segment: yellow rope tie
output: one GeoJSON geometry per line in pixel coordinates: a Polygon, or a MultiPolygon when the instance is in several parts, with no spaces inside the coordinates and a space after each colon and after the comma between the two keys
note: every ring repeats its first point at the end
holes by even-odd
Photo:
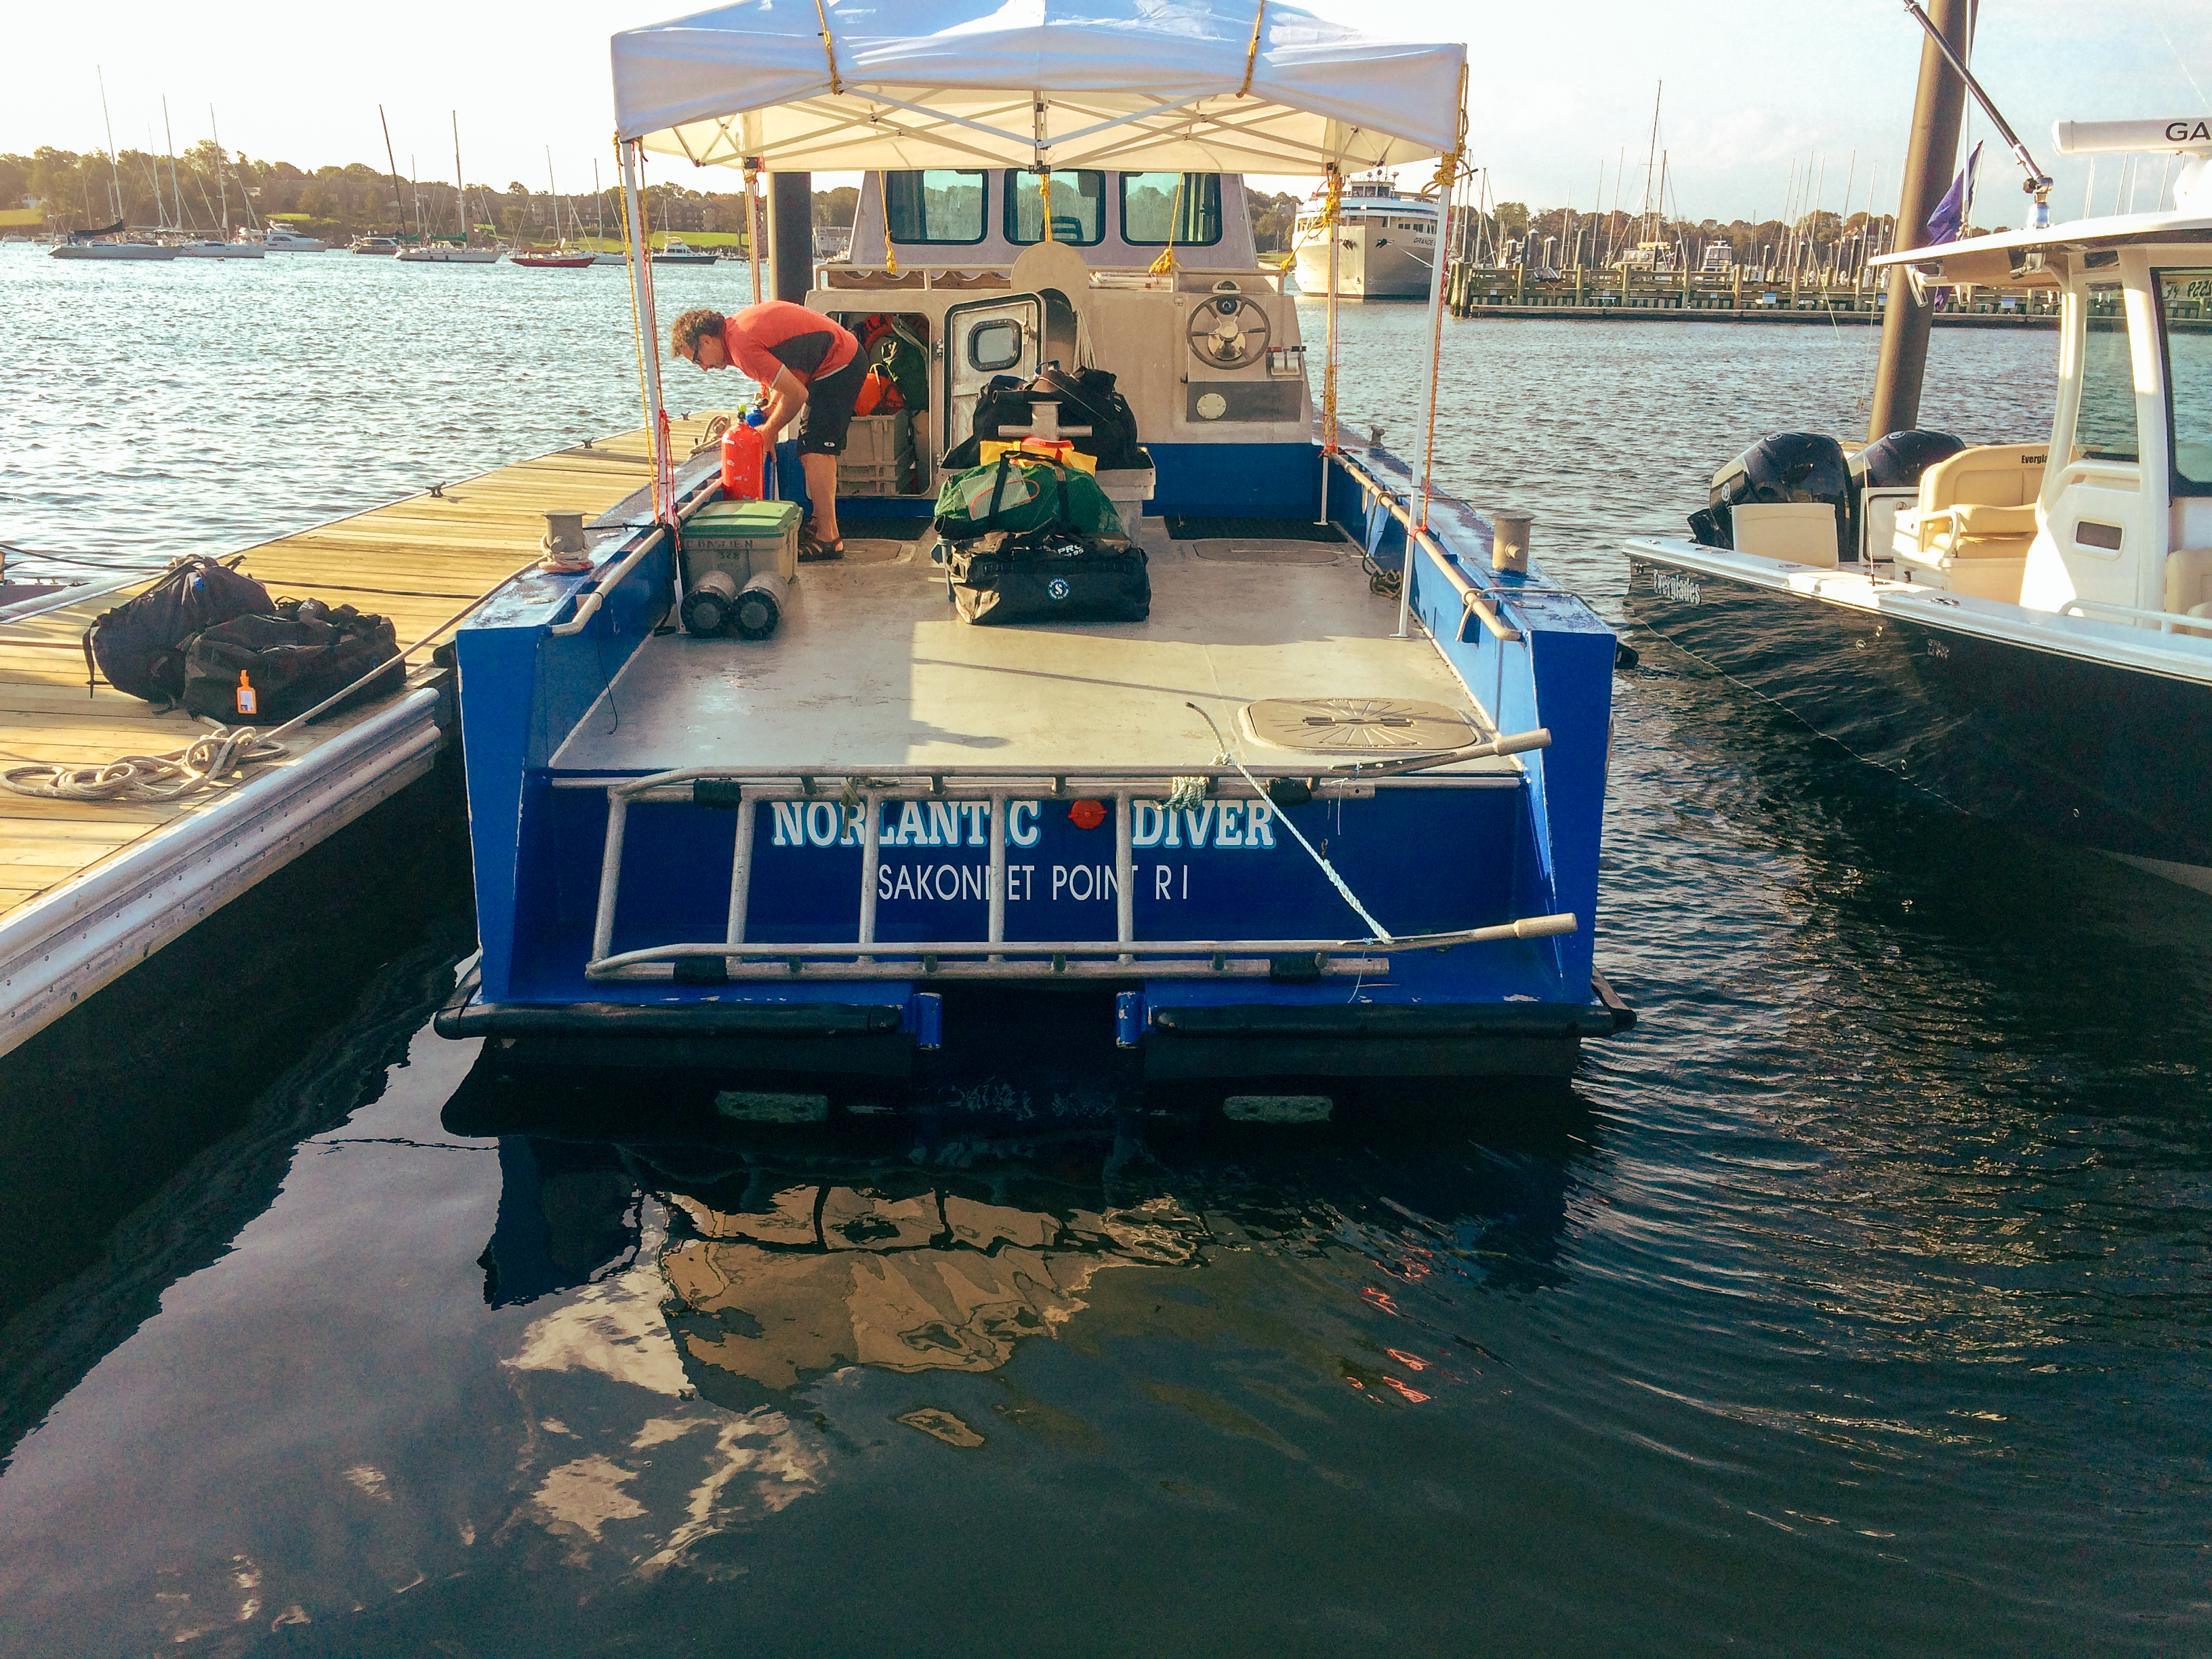
{"type": "Polygon", "coordinates": [[[884,267],[886,274],[894,276],[897,276],[897,265],[890,228],[887,179],[887,172],[878,171],[879,193],[884,217],[884,267]]]}
{"type": "Polygon", "coordinates": [[[1256,10],[1243,78],[1237,94],[1240,99],[1249,96],[1255,69],[1257,54],[1261,42],[1266,0],[1261,0],[1256,10]]]}
{"type": "Polygon", "coordinates": [[[1050,171],[1039,173],[1043,220],[1043,241],[1049,242],[1054,241],[1050,196],[1050,171]]]}
{"type": "Polygon", "coordinates": [[[1178,267],[1174,256],[1175,236],[1180,222],[1180,204],[1187,174],[1177,173],[1177,182],[1171,208],[1171,215],[1166,246],[1163,252],[1149,268],[1149,274],[1164,276],[1172,276],[1178,267]]]}
{"type": "Polygon", "coordinates": [[[830,82],[830,89],[833,94],[842,94],[843,90],[834,50],[834,42],[828,21],[823,0],[815,0],[821,37],[824,46],[830,82]]]}

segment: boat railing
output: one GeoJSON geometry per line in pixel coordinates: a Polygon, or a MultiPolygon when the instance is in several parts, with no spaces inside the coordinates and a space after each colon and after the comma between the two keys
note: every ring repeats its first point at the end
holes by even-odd
{"type": "Polygon", "coordinates": [[[1464,611],[1474,616],[1494,638],[1503,642],[1519,642],[1524,638],[1522,631],[1500,614],[1492,596],[1468,579],[1456,559],[1432,534],[1418,525],[1400,494],[1346,451],[1329,451],[1327,457],[1356,483],[1370,502],[1381,502],[1386,512],[1405,529],[1409,544],[1416,544],[1433,556],[1441,572],[1460,597],[1464,611]]]}
{"type": "MultiPolygon", "coordinates": [[[[609,811],[586,977],[597,981],[660,981],[713,985],[742,981],[1079,978],[1386,977],[1392,954],[1575,933],[1578,919],[1568,913],[1395,939],[1198,939],[1139,940],[1135,936],[1135,834],[1139,802],[1166,812],[1179,787],[1208,800],[1277,803],[1275,791],[1244,781],[1251,769],[1214,765],[1177,775],[1133,769],[1049,773],[1002,769],[890,769],[885,775],[684,769],[635,778],[554,778],[553,787],[605,791],[609,811]],[[667,943],[617,953],[612,947],[629,806],[637,802],[688,804],[736,812],[726,933],[720,940],[667,943]],[[988,804],[988,864],[979,882],[988,905],[988,938],[966,941],[883,941],[876,935],[884,803],[988,804]],[[1113,804],[1116,926],[1113,939],[1036,940],[1008,939],[1006,929],[1011,821],[1017,803],[1036,798],[1113,804]],[[763,801],[830,809],[832,841],[860,850],[855,935],[848,940],[773,942],[746,939],[755,835],[763,801]]],[[[1492,738],[1468,748],[1318,775],[1316,765],[1268,769],[1266,775],[1289,781],[1297,801],[1370,798],[1390,769],[1434,766],[1547,746],[1550,734],[1540,731],[1492,738]]],[[[1427,780],[1460,787],[1519,787],[1518,770],[1427,780]]],[[[972,896],[979,878],[953,869],[956,892],[941,897],[972,896]]]]}
{"type": "Polygon", "coordinates": [[[2193,635],[2212,636],[2212,617],[2125,606],[2106,602],[2075,599],[2064,602],[2060,607],[2057,615],[2077,615],[2091,620],[2111,617],[2156,625],[2160,632],[2171,634],[2179,629],[2189,631],[2193,635]]]}

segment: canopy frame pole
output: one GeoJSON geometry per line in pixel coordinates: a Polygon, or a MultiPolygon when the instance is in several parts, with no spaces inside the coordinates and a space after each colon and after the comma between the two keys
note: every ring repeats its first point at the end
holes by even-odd
{"type": "MultiPolygon", "coordinates": [[[[1450,186],[1456,183],[1466,145],[1468,72],[1462,64],[1459,86],[1457,141],[1454,149],[1440,159],[1436,184],[1443,191],[1437,235],[1432,241],[1427,323],[1431,345],[1431,360],[1425,402],[1423,454],[1420,475],[1419,527],[1425,536],[1429,532],[1429,513],[1433,488],[1435,429],[1440,379],[1445,232],[1448,227],[1450,186]]],[[[1401,573],[1398,623],[1395,637],[1408,637],[1413,566],[1419,549],[1414,538],[1409,536],[1401,573]]]]}
{"type": "Polygon", "coordinates": [[[1329,523],[1328,499],[1329,459],[1339,449],[1337,399],[1339,342],[1339,299],[1340,269],[1340,235],[1338,225],[1338,212],[1343,185],[1341,168],[1331,161],[1325,175],[1322,225],[1328,237],[1328,289],[1325,305],[1326,336],[1323,386],[1322,498],[1319,523],[1329,523]]]}
{"type": "Polygon", "coordinates": [[[761,242],[763,231],[759,198],[760,156],[744,157],[744,179],[746,200],[746,232],[752,299],[757,304],[762,297],[761,242]]]}
{"type": "Polygon", "coordinates": [[[618,146],[629,235],[628,252],[642,398],[646,410],[649,450],[653,464],[652,492],[655,522],[674,523],[674,496],[668,428],[660,372],[657,318],[652,284],[648,228],[641,183],[643,141],[633,139],[618,146]]]}

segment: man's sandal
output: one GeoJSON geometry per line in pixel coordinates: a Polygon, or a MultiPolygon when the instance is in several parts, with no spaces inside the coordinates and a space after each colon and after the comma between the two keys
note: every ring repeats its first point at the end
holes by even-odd
{"type": "Polygon", "coordinates": [[[798,558],[799,562],[826,562],[839,560],[844,556],[844,541],[841,538],[832,542],[825,542],[818,538],[810,527],[802,527],[798,558]]]}

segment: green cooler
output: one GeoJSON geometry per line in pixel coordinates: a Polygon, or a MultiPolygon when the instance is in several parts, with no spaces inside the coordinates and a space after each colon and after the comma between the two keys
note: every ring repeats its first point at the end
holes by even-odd
{"type": "Polygon", "coordinates": [[[787,582],[795,580],[801,509],[796,502],[744,500],[714,502],[702,507],[684,524],[682,538],[683,586],[687,592],[704,574],[718,568],[729,573],[741,589],[752,576],[774,572],[787,582]]]}

